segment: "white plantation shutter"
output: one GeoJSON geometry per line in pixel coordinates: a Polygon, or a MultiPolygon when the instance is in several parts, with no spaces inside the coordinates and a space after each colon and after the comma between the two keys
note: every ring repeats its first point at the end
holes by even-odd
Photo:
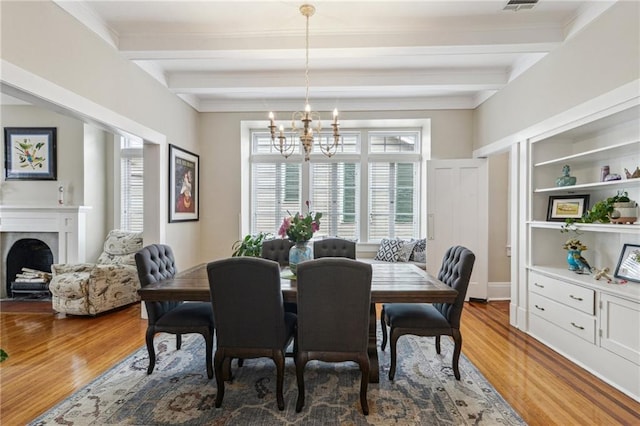
{"type": "Polygon", "coordinates": [[[287,211],[294,213],[300,210],[301,198],[301,164],[277,162],[279,163],[255,163],[252,167],[252,223],[251,227],[252,233],[263,232],[276,235],[284,217],[288,215],[287,211]]]}
{"type": "Polygon", "coordinates": [[[143,184],[143,158],[142,141],[139,141],[122,138],[121,142],[120,163],[121,222],[120,228],[124,230],[139,232],[143,232],[143,215],[144,211],[143,184]]]}
{"type": "Polygon", "coordinates": [[[314,237],[331,236],[353,239],[363,242],[376,242],[383,238],[419,238],[420,223],[421,169],[422,162],[420,131],[416,129],[358,129],[342,130],[343,142],[338,153],[330,158],[313,153],[309,162],[304,162],[298,150],[287,160],[272,148],[269,132],[253,130],[251,160],[252,165],[251,192],[251,233],[263,232],[276,233],[284,217],[299,211],[306,212],[305,201],[310,200],[310,211],[323,213],[320,229],[314,237]],[[368,142],[363,146],[361,139],[368,142]]]}
{"type": "Polygon", "coordinates": [[[323,213],[320,229],[316,236],[335,236],[352,239],[358,239],[358,230],[356,218],[359,213],[357,209],[359,197],[358,184],[358,163],[312,163],[310,176],[311,184],[311,210],[323,213]]]}

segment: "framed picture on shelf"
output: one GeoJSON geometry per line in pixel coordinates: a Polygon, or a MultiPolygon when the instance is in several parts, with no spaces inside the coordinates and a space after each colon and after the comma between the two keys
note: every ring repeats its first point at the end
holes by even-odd
{"type": "Polygon", "coordinates": [[[582,217],[583,213],[587,210],[590,196],[586,195],[551,196],[550,195],[548,203],[547,221],[563,221],[566,219],[578,219],[582,217]]]}
{"type": "Polygon", "coordinates": [[[4,127],[5,145],[5,180],[57,180],[56,128],[46,127],[4,127]]]}
{"type": "Polygon", "coordinates": [[[624,244],[619,259],[617,266],[615,270],[614,277],[635,282],[640,282],[640,245],[632,244],[624,244]]]}
{"type": "Polygon", "coordinates": [[[195,221],[199,220],[199,156],[195,154],[170,144],[169,147],[169,222],[191,221],[195,221]]]}

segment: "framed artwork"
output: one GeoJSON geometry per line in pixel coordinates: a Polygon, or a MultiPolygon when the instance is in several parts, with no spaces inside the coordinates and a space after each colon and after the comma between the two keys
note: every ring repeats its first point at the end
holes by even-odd
{"type": "Polygon", "coordinates": [[[547,214],[547,221],[564,221],[569,218],[578,219],[582,217],[583,213],[587,210],[589,201],[589,195],[569,195],[567,196],[550,196],[549,198],[547,214]]]}
{"type": "Polygon", "coordinates": [[[191,221],[195,221],[199,220],[199,156],[170,144],[169,147],[169,222],[191,221]]]}
{"type": "Polygon", "coordinates": [[[5,145],[5,180],[57,180],[57,172],[56,128],[44,127],[4,127],[5,145]]]}
{"type": "Polygon", "coordinates": [[[619,259],[614,275],[617,278],[635,282],[640,282],[640,245],[632,244],[624,244],[619,259]]]}

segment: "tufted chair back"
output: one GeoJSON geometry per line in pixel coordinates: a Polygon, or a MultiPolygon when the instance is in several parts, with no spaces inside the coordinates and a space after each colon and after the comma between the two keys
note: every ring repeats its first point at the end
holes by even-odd
{"type": "Polygon", "coordinates": [[[342,257],[356,260],[356,242],[347,240],[340,238],[327,238],[320,240],[314,242],[313,251],[315,259],[326,257],[342,257]]]}
{"type": "Polygon", "coordinates": [[[289,252],[294,243],[287,239],[276,238],[278,239],[265,240],[262,244],[261,257],[264,259],[272,260],[278,262],[280,266],[287,266],[289,262],[289,252]]]}
{"type": "Polygon", "coordinates": [[[460,320],[467,291],[475,260],[475,255],[467,248],[460,246],[453,246],[447,250],[444,256],[442,264],[438,274],[438,279],[458,291],[457,299],[453,304],[447,303],[438,303],[432,304],[436,309],[440,311],[450,324],[452,328],[460,329],[460,320]]]}
{"type": "MultiPolygon", "coordinates": [[[[171,278],[175,276],[177,271],[175,264],[175,259],[171,247],[167,245],[159,244],[153,244],[144,247],[135,254],[135,260],[141,285],[141,288],[162,280],[171,278]]],[[[145,301],[150,324],[154,324],[167,312],[173,309],[181,303],[176,301],[155,302],[145,301]]]]}

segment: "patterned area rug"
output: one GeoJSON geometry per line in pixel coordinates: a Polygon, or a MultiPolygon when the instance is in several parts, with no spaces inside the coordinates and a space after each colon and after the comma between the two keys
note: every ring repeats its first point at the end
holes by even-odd
{"type": "Polygon", "coordinates": [[[240,369],[233,363],[234,381],[225,385],[225,395],[221,409],[214,408],[216,389],[215,379],[207,380],[204,358],[204,339],[197,335],[184,336],[181,350],[175,351],[175,337],[164,334],[155,336],[158,360],[151,376],[146,374],[148,359],[146,349],[142,348],[63,402],[33,421],[31,425],[318,425],[521,425],[525,423],[494,389],[463,354],[460,360],[461,381],[455,381],[450,363],[453,346],[448,338],[442,337],[442,355],[435,354],[435,339],[404,336],[398,342],[398,363],[395,381],[388,381],[389,351],[379,352],[381,368],[380,384],[369,384],[368,395],[370,415],[362,415],[359,403],[360,374],[356,363],[331,364],[315,361],[308,363],[305,371],[306,403],[301,413],[295,413],[297,390],[294,361],[287,357],[284,386],[285,411],[278,411],[275,398],[275,367],[269,359],[246,360],[240,369]]]}

